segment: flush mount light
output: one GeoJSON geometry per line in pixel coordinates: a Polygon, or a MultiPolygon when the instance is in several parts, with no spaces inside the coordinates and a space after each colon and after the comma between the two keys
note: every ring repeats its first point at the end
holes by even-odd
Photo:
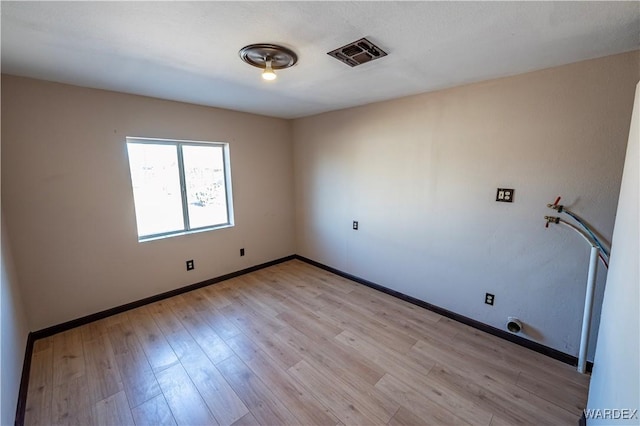
{"type": "Polygon", "coordinates": [[[274,70],[278,70],[288,68],[296,64],[297,60],[297,55],[291,50],[281,46],[272,44],[254,44],[243,47],[238,53],[243,61],[251,65],[264,70],[262,74],[263,79],[268,80],[273,80],[277,77],[274,70]]]}

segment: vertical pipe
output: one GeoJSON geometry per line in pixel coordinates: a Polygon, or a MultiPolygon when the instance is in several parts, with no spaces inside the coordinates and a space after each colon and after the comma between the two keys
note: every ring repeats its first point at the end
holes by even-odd
{"type": "Polygon", "coordinates": [[[589,267],[585,299],[580,346],[579,353],[578,368],[578,372],[585,373],[586,369],[588,343],[590,328],[594,292],[597,273],[597,266],[599,251],[598,247],[594,245],[591,247],[589,267]]]}

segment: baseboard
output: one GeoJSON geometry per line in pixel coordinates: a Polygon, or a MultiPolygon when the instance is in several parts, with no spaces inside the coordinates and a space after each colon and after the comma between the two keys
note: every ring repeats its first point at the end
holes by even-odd
{"type": "Polygon", "coordinates": [[[24,424],[25,413],[32,353],[35,341],[62,332],[142,306],[162,300],[181,294],[224,281],[294,259],[296,255],[291,255],[285,257],[250,267],[242,270],[227,274],[166,292],[152,296],[102,311],[29,333],[27,342],[19,392],[18,399],[15,425],[20,426],[24,424]]]}
{"type": "MultiPolygon", "coordinates": [[[[139,307],[227,280],[294,259],[297,259],[345,278],[403,300],[493,335],[504,339],[571,365],[577,366],[578,358],[538,343],[523,338],[421,300],[323,264],[299,255],[291,255],[285,257],[183,287],[112,308],[29,333],[27,341],[17,405],[15,425],[20,426],[24,425],[28,385],[32,354],[35,341],[62,332],[139,307]]],[[[587,371],[592,372],[593,363],[587,362],[587,371]]]]}
{"type": "MultiPolygon", "coordinates": [[[[295,258],[322,269],[358,283],[377,290],[439,314],[446,317],[501,338],[552,358],[574,366],[578,366],[578,359],[574,356],[565,353],[541,344],[510,333],[470,318],[429,303],[356,276],[339,270],[310,259],[296,254],[295,258]]],[[[591,372],[594,364],[588,361],[587,366],[587,371],[591,372]]]]}
{"type": "Polygon", "coordinates": [[[295,255],[285,257],[217,277],[159,294],[82,317],[36,331],[29,333],[26,348],[17,405],[15,424],[19,426],[24,424],[28,387],[28,383],[34,342],[39,339],[45,338],[95,321],[152,303],[178,295],[262,269],[294,259],[295,255]]]}
{"type": "Polygon", "coordinates": [[[112,308],[72,320],[33,332],[34,340],[45,338],[55,334],[99,320],[114,315],[149,304],[220,282],[243,275],[294,259],[296,255],[291,255],[279,259],[254,266],[238,271],[176,289],[112,308]]]}
{"type": "Polygon", "coordinates": [[[28,388],[28,384],[34,344],[35,341],[33,333],[29,333],[27,339],[20,383],[18,395],[17,405],[14,425],[20,426],[24,425],[28,388]]]}

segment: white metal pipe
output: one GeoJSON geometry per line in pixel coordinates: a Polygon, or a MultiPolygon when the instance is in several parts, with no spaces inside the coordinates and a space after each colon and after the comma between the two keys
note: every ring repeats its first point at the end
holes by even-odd
{"type": "Polygon", "coordinates": [[[586,369],[588,344],[592,311],[595,286],[596,282],[598,258],[599,254],[599,248],[593,245],[591,249],[586,291],[580,344],[578,364],[578,372],[585,373],[586,369]]]}

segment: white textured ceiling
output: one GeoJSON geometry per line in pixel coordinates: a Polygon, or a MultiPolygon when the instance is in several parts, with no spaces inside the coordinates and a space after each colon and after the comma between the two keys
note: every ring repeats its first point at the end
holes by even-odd
{"type": "Polygon", "coordinates": [[[89,87],[119,91],[286,118],[298,117],[530,71],[640,48],[640,2],[11,2],[1,1],[2,72],[89,87]],[[251,43],[277,43],[293,49],[300,59],[293,68],[279,72],[276,82],[263,82],[259,70],[240,61],[237,50],[251,43]],[[388,52],[389,56],[351,69],[325,53],[365,36],[388,52]]]}

